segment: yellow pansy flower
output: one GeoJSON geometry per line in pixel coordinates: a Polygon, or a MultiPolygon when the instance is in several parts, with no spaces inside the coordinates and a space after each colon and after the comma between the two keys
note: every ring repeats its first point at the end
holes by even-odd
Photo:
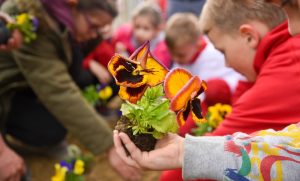
{"type": "Polygon", "coordinates": [[[83,161],[78,159],[79,160],[76,160],[74,167],[74,173],[78,175],[82,175],[84,172],[85,171],[84,166],[84,162],[83,161]]]}
{"type": "Polygon", "coordinates": [[[112,96],[113,92],[112,88],[110,86],[106,86],[105,88],[99,91],[99,98],[103,100],[107,100],[108,99],[112,96]]]}
{"type": "Polygon", "coordinates": [[[51,181],[65,181],[67,170],[67,168],[66,167],[62,167],[58,164],[55,164],[55,174],[51,179],[51,181]]]}
{"type": "Polygon", "coordinates": [[[18,15],[16,19],[16,23],[19,25],[23,25],[29,18],[28,14],[24,13],[19,15],[18,15]]]}

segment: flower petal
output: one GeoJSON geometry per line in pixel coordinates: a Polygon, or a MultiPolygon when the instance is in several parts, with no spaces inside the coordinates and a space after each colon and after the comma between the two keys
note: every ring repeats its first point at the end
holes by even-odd
{"type": "Polygon", "coordinates": [[[192,114],[192,118],[195,122],[199,123],[203,123],[206,122],[205,118],[203,118],[202,113],[201,104],[201,100],[197,98],[196,98],[191,101],[191,105],[192,109],[191,108],[192,114]]]}
{"type": "Polygon", "coordinates": [[[146,85],[142,85],[142,86],[135,88],[120,86],[119,95],[122,98],[120,99],[126,100],[132,103],[135,103],[142,97],[148,86],[146,85]]]}
{"type": "Polygon", "coordinates": [[[139,62],[143,68],[144,69],[145,69],[148,56],[149,56],[150,46],[150,42],[148,41],[146,42],[131,55],[129,59],[133,60],[134,61],[139,62]]]}
{"type": "Polygon", "coordinates": [[[147,75],[147,84],[150,86],[155,86],[163,82],[168,72],[168,69],[166,68],[155,59],[151,56],[149,57],[148,58],[146,64],[146,69],[144,71],[147,75]]]}
{"type": "Polygon", "coordinates": [[[207,90],[207,83],[203,80],[202,79],[201,86],[201,87],[197,94],[198,96],[207,90]]]}
{"type": "Polygon", "coordinates": [[[176,111],[183,109],[191,99],[193,99],[196,95],[197,97],[197,93],[201,87],[201,81],[199,77],[195,76],[193,78],[189,80],[179,92],[171,99],[171,103],[170,106],[171,110],[176,111]]]}
{"type": "Polygon", "coordinates": [[[176,68],[167,74],[166,77],[164,84],[164,88],[166,95],[166,96],[168,99],[172,99],[186,84],[189,80],[193,77],[191,73],[190,74],[187,70],[180,68],[176,68]]]}
{"type": "Polygon", "coordinates": [[[140,70],[142,70],[141,66],[136,62],[132,61],[129,60],[117,54],[113,56],[108,65],[108,69],[115,79],[117,85],[128,87],[139,87],[142,85],[146,84],[147,76],[141,75],[140,70]]]}
{"type": "Polygon", "coordinates": [[[114,76],[116,71],[120,66],[124,67],[127,71],[132,72],[137,68],[138,63],[133,61],[130,61],[127,59],[118,54],[115,54],[111,59],[108,64],[108,69],[110,73],[114,76]]]}
{"type": "Polygon", "coordinates": [[[187,104],[186,109],[184,109],[178,112],[177,115],[177,121],[179,126],[183,126],[188,118],[189,114],[191,109],[190,104],[187,104]]]}

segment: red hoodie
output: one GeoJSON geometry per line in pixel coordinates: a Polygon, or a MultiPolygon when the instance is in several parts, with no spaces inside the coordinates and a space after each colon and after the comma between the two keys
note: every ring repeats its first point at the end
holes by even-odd
{"type": "Polygon", "coordinates": [[[292,37],[291,36],[288,31],[288,24],[286,22],[273,30],[263,38],[257,50],[254,62],[254,67],[258,75],[256,80],[253,86],[239,98],[233,106],[233,111],[211,135],[219,136],[238,132],[251,133],[260,130],[272,128],[273,129],[278,130],[282,129],[290,124],[296,123],[300,121],[300,36],[292,37]]]}
{"type": "Polygon", "coordinates": [[[87,57],[85,57],[82,64],[85,69],[89,69],[89,65],[92,60],[94,60],[106,67],[107,67],[108,63],[113,55],[114,55],[114,51],[113,47],[108,41],[104,40],[102,41],[101,41],[93,51],[89,53],[87,57]]]}
{"type": "MultiPolygon", "coordinates": [[[[300,121],[300,35],[292,38],[288,31],[288,24],[286,22],[273,30],[262,39],[256,53],[254,64],[255,69],[258,74],[256,81],[253,86],[240,97],[233,105],[233,111],[211,135],[216,136],[231,134],[237,132],[251,133],[260,130],[272,128],[276,130],[282,129],[290,124],[297,123],[300,121]]],[[[160,178],[160,181],[168,181],[172,178],[172,181],[182,181],[181,170],[164,171],[160,178]],[[174,175],[178,175],[175,180],[174,175]]]]}

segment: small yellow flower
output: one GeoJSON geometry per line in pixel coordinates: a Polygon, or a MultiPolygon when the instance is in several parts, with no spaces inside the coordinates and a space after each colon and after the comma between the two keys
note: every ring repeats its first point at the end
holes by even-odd
{"type": "Polygon", "coordinates": [[[24,13],[19,15],[16,17],[16,23],[19,25],[23,25],[29,18],[28,14],[24,13]]]}
{"type": "Polygon", "coordinates": [[[83,161],[78,159],[79,160],[76,160],[74,168],[74,173],[78,175],[82,175],[84,172],[85,171],[84,166],[84,162],[83,161]]]}
{"type": "Polygon", "coordinates": [[[109,99],[112,95],[113,91],[111,87],[109,86],[108,86],[103,89],[99,91],[99,98],[103,100],[105,100],[109,99]]]}
{"type": "Polygon", "coordinates": [[[209,107],[208,110],[208,114],[209,114],[208,118],[208,122],[211,127],[214,128],[218,127],[218,126],[224,119],[226,115],[232,112],[232,109],[230,105],[226,105],[226,104],[223,105],[219,103],[214,106],[209,107]]]}
{"type": "Polygon", "coordinates": [[[58,164],[55,164],[55,174],[51,179],[51,181],[65,181],[67,170],[67,168],[66,167],[62,167],[58,164]]]}
{"type": "Polygon", "coordinates": [[[230,105],[226,105],[226,104],[222,106],[222,111],[226,113],[227,114],[231,113],[232,111],[232,107],[230,105]]]}

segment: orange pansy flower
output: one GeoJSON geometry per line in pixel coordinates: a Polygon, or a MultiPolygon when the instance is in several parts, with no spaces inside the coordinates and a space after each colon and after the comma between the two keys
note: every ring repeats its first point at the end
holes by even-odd
{"type": "Polygon", "coordinates": [[[172,110],[177,112],[177,120],[180,126],[184,125],[184,124],[188,117],[191,112],[193,120],[200,123],[206,120],[202,117],[201,105],[201,100],[197,97],[207,89],[206,83],[197,76],[192,76],[192,74],[186,70],[182,68],[177,68],[167,74],[166,79],[164,83],[164,88],[167,98],[169,98],[171,102],[170,106],[172,110]]]}
{"type": "Polygon", "coordinates": [[[149,86],[155,86],[163,82],[165,77],[169,70],[156,60],[152,55],[150,51],[150,45],[149,41],[148,41],[138,49],[128,58],[122,57],[121,55],[117,54],[113,56],[108,65],[108,69],[115,79],[117,85],[120,85],[120,89],[119,94],[122,99],[130,101],[132,103],[136,103],[141,97],[145,91],[149,86]]]}

